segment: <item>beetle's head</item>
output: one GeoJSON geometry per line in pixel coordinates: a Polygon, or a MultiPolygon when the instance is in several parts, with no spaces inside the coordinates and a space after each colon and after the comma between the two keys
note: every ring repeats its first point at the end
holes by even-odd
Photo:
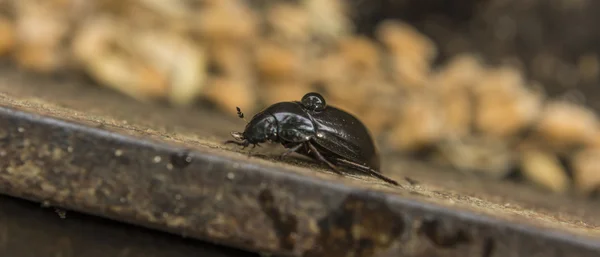
{"type": "Polygon", "coordinates": [[[251,144],[257,144],[262,143],[267,141],[278,142],[277,127],[277,122],[275,117],[265,112],[263,112],[256,115],[247,125],[243,133],[237,132],[232,132],[232,137],[239,141],[245,141],[251,144]]]}

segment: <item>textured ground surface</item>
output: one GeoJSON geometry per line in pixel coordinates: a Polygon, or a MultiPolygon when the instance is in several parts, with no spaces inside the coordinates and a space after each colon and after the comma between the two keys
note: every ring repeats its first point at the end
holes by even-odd
{"type": "MultiPolygon", "coordinates": [[[[479,178],[475,176],[448,172],[393,156],[385,156],[383,172],[401,182],[402,188],[391,188],[371,179],[358,177],[339,178],[300,158],[292,158],[283,163],[273,161],[272,154],[281,148],[254,149],[254,153],[266,154],[249,158],[234,147],[225,147],[220,143],[228,138],[230,131],[242,129],[244,125],[241,121],[224,117],[220,114],[197,110],[177,111],[172,109],[135,103],[104,89],[79,86],[85,81],[60,78],[41,78],[4,69],[0,72],[0,104],[4,106],[53,117],[160,143],[192,150],[217,157],[205,157],[228,165],[207,168],[199,157],[188,169],[202,169],[206,192],[194,187],[190,180],[196,179],[195,174],[189,170],[173,178],[160,177],[161,172],[178,168],[177,159],[171,156],[171,167],[144,166],[145,162],[160,163],[160,154],[169,151],[148,142],[150,148],[158,152],[130,149],[132,156],[128,159],[127,141],[122,148],[111,148],[105,145],[119,145],[120,137],[110,142],[85,145],[85,135],[47,135],[67,137],[66,143],[83,144],[79,147],[68,146],[63,150],[74,155],[70,165],[88,173],[84,177],[68,176],[57,170],[67,170],[67,165],[56,168],[56,181],[44,181],[44,175],[9,172],[13,170],[44,167],[39,163],[44,152],[43,137],[27,138],[25,131],[37,135],[47,133],[25,123],[14,132],[10,126],[4,127],[3,136],[9,135],[9,140],[26,142],[18,151],[9,150],[8,156],[21,160],[8,164],[12,169],[0,176],[0,187],[12,194],[36,200],[44,199],[92,213],[103,213],[114,218],[148,225],[184,234],[189,230],[192,235],[242,247],[258,249],[286,251],[323,256],[332,252],[316,249],[308,250],[312,240],[343,243],[324,231],[322,216],[332,218],[352,212],[355,204],[371,199],[369,193],[353,195],[353,192],[373,192],[377,197],[382,191],[389,203],[401,203],[410,215],[418,217],[419,228],[427,227],[427,209],[433,208],[439,219],[462,220],[450,223],[465,227],[471,244],[484,245],[473,248],[459,248],[454,254],[476,253],[485,256],[499,256],[517,248],[506,242],[514,235],[500,236],[503,232],[491,231],[489,226],[503,231],[504,223],[493,226],[494,222],[471,214],[481,213],[516,224],[539,225],[593,237],[599,237],[600,213],[597,202],[571,199],[565,196],[551,195],[528,186],[479,178]],[[148,198],[146,185],[156,186],[156,178],[163,182],[155,191],[178,198],[195,195],[217,197],[214,203],[204,198],[194,200],[199,203],[214,204],[209,215],[198,209],[179,208],[167,198],[163,199],[162,214],[143,209],[157,204],[148,198]],[[253,227],[267,224],[259,217],[247,217],[247,223],[241,215],[255,208],[263,211],[275,222],[272,234],[252,235],[253,227]],[[102,178],[102,167],[87,167],[85,163],[74,163],[75,160],[84,160],[97,151],[98,163],[103,162],[115,172],[116,178],[102,178]],[[297,221],[297,230],[281,231],[290,219],[297,221]],[[98,191],[88,196],[84,189],[105,189],[104,198],[98,198],[98,191]],[[418,202],[431,203],[449,208],[441,211],[428,205],[419,206],[418,202]],[[114,181],[110,183],[93,185],[96,178],[114,181]],[[272,189],[257,191],[252,185],[265,185],[272,189]],[[206,170],[224,171],[221,178],[206,170]],[[419,182],[414,185],[404,181],[404,176],[419,182]],[[267,238],[253,242],[248,242],[253,236],[267,238]],[[482,226],[469,224],[472,220],[481,220],[482,226]],[[236,222],[223,224],[221,220],[231,218],[236,222]],[[192,214],[202,218],[198,220],[187,220],[192,214]],[[499,252],[492,255],[485,255],[491,248],[499,252]],[[320,227],[320,233],[311,230],[314,224],[320,227]],[[491,243],[487,238],[497,236],[498,241],[491,243]],[[220,201],[238,206],[219,205],[220,201]],[[258,198],[258,206],[253,203],[252,197],[258,198]],[[331,206],[341,204],[340,210],[331,206]],[[128,206],[129,201],[140,201],[128,206]],[[472,211],[468,215],[461,211],[472,211]],[[26,188],[32,182],[34,187],[26,188]],[[136,160],[145,157],[149,160],[136,160]]],[[[397,236],[399,232],[377,221],[389,207],[385,204],[373,207],[379,218],[363,221],[374,231],[397,236]]],[[[417,240],[404,253],[416,256],[441,253],[431,251],[417,240]]],[[[390,248],[389,241],[384,240],[360,249],[363,256],[371,256],[374,250],[390,248]]],[[[364,220],[371,214],[363,210],[364,220]]],[[[443,252],[449,256],[456,256],[449,252],[443,252]]]]}

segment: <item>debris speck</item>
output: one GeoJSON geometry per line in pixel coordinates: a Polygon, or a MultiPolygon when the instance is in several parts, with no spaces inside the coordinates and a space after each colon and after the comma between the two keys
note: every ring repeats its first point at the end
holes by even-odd
{"type": "Polygon", "coordinates": [[[233,180],[235,178],[235,174],[231,172],[230,171],[227,175],[227,177],[229,180],[233,180]]]}
{"type": "Polygon", "coordinates": [[[61,219],[65,219],[66,217],[66,210],[56,209],[55,210],[55,211],[61,219]]]}
{"type": "Polygon", "coordinates": [[[42,202],[41,206],[45,208],[50,207],[51,205],[49,201],[46,200],[42,202]]]}

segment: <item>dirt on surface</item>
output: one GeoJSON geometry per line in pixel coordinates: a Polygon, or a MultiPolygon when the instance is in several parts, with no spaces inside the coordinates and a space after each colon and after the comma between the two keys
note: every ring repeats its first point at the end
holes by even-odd
{"type": "MultiPolygon", "coordinates": [[[[84,79],[77,79],[62,77],[43,77],[21,72],[4,66],[0,71],[0,105],[7,106],[115,131],[120,133],[146,137],[152,140],[183,145],[196,149],[207,151],[217,151],[238,158],[247,154],[247,150],[241,151],[237,147],[222,145],[223,141],[228,140],[230,131],[243,129],[245,122],[206,108],[191,108],[184,110],[178,110],[167,107],[129,101],[123,96],[106,89],[92,85],[84,79]]],[[[417,162],[410,158],[383,153],[383,173],[401,182],[402,186],[401,192],[395,189],[390,189],[375,180],[355,177],[357,179],[343,179],[345,183],[355,184],[361,187],[402,194],[409,191],[409,197],[512,220],[569,230],[590,236],[600,236],[600,210],[597,200],[587,200],[565,195],[552,194],[528,185],[482,177],[469,173],[459,173],[443,170],[428,164],[417,162]]],[[[273,153],[281,152],[281,147],[274,146],[254,149],[250,158],[269,165],[306,167],[317,172],[308,172],[301,168],[303,175],[320,177],[331,179],[326,170],[303,158],[291,158],[281,162],[274,160],[273,153]]]]}

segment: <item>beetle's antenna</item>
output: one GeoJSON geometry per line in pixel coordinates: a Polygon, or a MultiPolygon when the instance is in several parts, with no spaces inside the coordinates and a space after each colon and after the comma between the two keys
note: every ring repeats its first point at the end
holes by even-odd
{"type": "Polygon", "coordinates": [[[244,114],[239,107],[236,107],[238,117],[242,119],[246,122],[247,122],[247,121],[244,116],[244,114]]]}

